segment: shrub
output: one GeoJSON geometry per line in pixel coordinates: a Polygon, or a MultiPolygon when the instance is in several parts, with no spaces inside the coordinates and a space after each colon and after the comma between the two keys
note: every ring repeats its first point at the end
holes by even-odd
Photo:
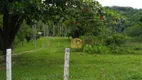
{"type": "Polygon", "coordinates": [[[96,46],[86,45],[85,47],[84,45],[83,51],[90,54],[96,54],[94,53],[101,54],[105,54],[109,53],[109,49],[105,46],[96,46]]]}
{"type": "Polygon", "coordinates": [[[85,47],[84,45],[83,52],[85,52],[90,54],[94,54],[93,51],[93,47],[90,45],[86,45],[85,47]]]}
{"type": "Polygon", "coordinates": [[[107,47],[110,49],[111,53],[118,54],[135,54],[134,50],[131,49],[125,46],[121,45],[119,45],[119,46],[115,44],[112,44],[107,47]]]}
{"type": "Polygon", "coordinates": [[[140,42],[142,42],[142,35],[135,37],[135,41],[140,42]]]}
{"type": "Polygon", "coordinates": [[[112,53],[119,54],[117,53],[122,53],[123,52],[124,53],[125,52],[125,48],[123,47],[121,47],[115,44],[112,44],[108,46],[110,48],[111,52],[112,53]]]}
{"type": "Polygon", "coordinates": [[[107,37],[105,43],[106,41],[106,45],[114,44],[119,45],[123,44],[126,40],[126,37],[122,34],[116,33],[118,34],[114,34],[111,36],[107,37]]]}

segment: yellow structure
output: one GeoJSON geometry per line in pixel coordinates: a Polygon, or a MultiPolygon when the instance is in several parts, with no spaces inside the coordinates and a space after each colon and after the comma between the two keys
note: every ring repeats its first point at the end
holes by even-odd
{"type": "Polygon", "coordinates": [[[82,40],[78,38],[75,38],[71,40],[71,48],[82,48],[82,40]]]}

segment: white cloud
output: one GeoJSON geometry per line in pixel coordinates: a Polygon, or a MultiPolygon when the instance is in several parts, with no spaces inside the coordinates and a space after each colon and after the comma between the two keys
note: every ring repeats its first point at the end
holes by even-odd
{"type": "Polygon", "coordinates": [[[142,2],[141,4],[142,1],[140,0],[98,0],[96,1],[100,1],[98,2],[104,6],[129,6],[135,8],[141,8],[142,10],[142,2]]]}

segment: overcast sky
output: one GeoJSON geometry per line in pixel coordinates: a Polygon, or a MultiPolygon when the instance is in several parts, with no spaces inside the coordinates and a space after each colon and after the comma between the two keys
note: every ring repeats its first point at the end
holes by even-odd
{"type": "Polygon", "coordinates": [[[99,1],[100,4],[102,4],[102,6],[127,6],[135,8],[142,9],[142,0],[96,0],[99,1]]]}

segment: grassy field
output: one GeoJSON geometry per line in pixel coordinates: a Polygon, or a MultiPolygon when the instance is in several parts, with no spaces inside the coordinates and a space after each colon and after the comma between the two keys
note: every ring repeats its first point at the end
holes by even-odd
{"type": "MultiPolygon", "coordinates": [[[[70,65],[69,80],[142,80],[142,55],[127,55],[129,54],[121,55],[107,54],[101,55],[93,54],[95,55],[90,55],[82,52],[78,52],[74,50],[71,50],[70,61],[70,65]]],[[[70,47],[70,39],[66,38],[59,38],[55,37],[57,38],[48,38],[42,38],[37,41],[37,48],[34,49],[42,48],[41,47],[41,45],[44,44],[42,49],[38,51],[34,52],[35,51],[31,52],[25,54],[13,56],[12,67],[13,80],[63,80],[64,57],[64,50],[66,47],[70,47]]],[[[23,46],[18,46],[18,47],[14,49],[13,53],[17,53],[29,50],[33,50],[34,48],[32,44],[32,42],[28,43],[24,43],[26,44],[22,47],[23,46]]],[[[2,68],[0,68],[0,80],[5,80],[5,70],[2,68]]]]}

